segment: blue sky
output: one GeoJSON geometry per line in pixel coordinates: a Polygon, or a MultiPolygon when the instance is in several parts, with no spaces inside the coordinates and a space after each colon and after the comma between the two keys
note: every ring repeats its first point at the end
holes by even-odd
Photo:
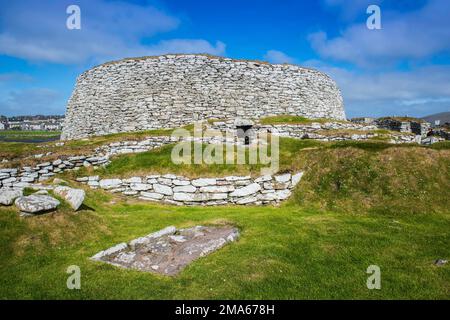
{"type": "Polygon", "coordinates": [[[331,75],[337,82],[343,94],[348,117],[361,116],[404,115],[421,116],[450,110],[450,1],[446,0],[296,0],[229,0],[225,1],[185,0],[129,1],[77,0],[0,0],[0,114],[8,115],[31,114],[63,114],[78,75],[86,69],[103,62],[127,57],[171,53],[207,53],[234,58],[266,60],[275,63],[293,63],[318,69],[331,75]],[[67,30],[66,25],[66,7],[76,3],[81,9],[81,30],[67,30]],[[366,26],[367,8],[371,3],[381,7],[382,30],[369,30],[366,26]]]}

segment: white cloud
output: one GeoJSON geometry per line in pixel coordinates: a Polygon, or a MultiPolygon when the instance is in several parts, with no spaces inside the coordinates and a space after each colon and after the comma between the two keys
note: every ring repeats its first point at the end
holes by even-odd
{"type": "Polygon", "coordinates": [[[140,5],[118,1],[94,0],[88,0],[76,1],[81,10],[81,30],[67,30],[66,25],[66,8],[72,1],[58,1],[42,0],[38,2],[28,3],[13,1],[3,4],[0,14],[0,25],[5,26],[0,32],[0,53],[29,60],[69,64],[74,63],[97,63],[126,57],[168,53],[191,53],[196,52],[216,54],[224,54],[225,45],[219,41],[214,45],[202,39],[176,39],[161,41],[156,44],[150,44],[149,39],[155,35],[176,29],[180,23],[179,19],[164,12],[150,5],[140,5]]]}
{"type": "Polygon", "coordinates": [[[0,83],[11,82],[30,82],[34,80],[33,77],[27,74],[16,72],[10,72],[8,73],[0,73],[0,83]]]}
{"type": "Polygon", "coordinates": [[[272,63],[278,64],[287,63],[295,63],[295,59],[280,51],[276,50],[268,50],[264,56],[264,59],[272,63]]]}
{"type": "Polygon", "coordinates": [[[391,114],[421,116],[437,112],[450,111],[450,66],[435,66],[423,67],[407,71],[371,72],[350,71],[346,69],[325,64],[319,61],[308,61],[303,64],[318,69],[330,75],[338,84],[342,92],[344,99],[346,111],[349,116],[370,115],[381,116],[391,114]]]}
{"type": "Polygon", "coordinates": [[[365,23],[354,24],[345,29],[340,36],[330,39],[325,32],[321,31],[311,34],[309,38],[312,47],[323,57],[353,63],[364,66],[394,63],[403,59],[419,59],[426,58],[438,53],[450,52],[450,19],[447,18],[450,11],[450,2],[446,0],[430,0],[423,8],[405,13],[388,11],[382,8],[382,30],[367,30],[365,23]]]}
{"type": "Polygon", "coordinates": [[[65,102],[62,97],[61,94],[54,90],[46,88],[28,88],[30,89],[17,90],[11,91],[5,95],[2,94],[3,100],[0,100],[0,113],[8,115],[38,114],[46,113],[47,114],[57,114],[61,113],[61,108],[65,102]]]}
{"type": "Polygon", "coordinates": [[[211,44],[207,41],[199,39],[173,39],[169,40],[164,40],[155,45],[149,46],[143,51],[148,55],[158,55],[168,53],[206,53],[214,55],[224,55],[226,46],[223,42],[217,41],[215,45],[211,44]]]}

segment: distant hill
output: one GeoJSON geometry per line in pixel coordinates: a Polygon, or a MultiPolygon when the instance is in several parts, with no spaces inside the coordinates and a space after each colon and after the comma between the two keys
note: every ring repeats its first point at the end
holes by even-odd
{"type": "Polygon", "coordinates": [[[450,123],[450,112],[441,112],[443,113],[439,113],[427,116],[422,118],[422,119],[433,124],[436,120],[440,120],[441,124],[448,123],[450,123]]]}

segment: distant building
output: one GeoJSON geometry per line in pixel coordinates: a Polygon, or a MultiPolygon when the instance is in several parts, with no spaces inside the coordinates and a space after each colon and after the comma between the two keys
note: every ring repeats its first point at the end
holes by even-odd
{"type": "Polygon", "coordinates": [[[4,124],[2,123],[0,123],[0,130],[5,130],[6,128],[4,124]]]}
{"type": "Polygon", "coordinates": [[[6,129],[16,130],[33,131],[44,131],[42,130],[51,131],[61,131],[64,118],[63,116],[41,116],[18,116],[7,118],[3,123],[6,129]]]}

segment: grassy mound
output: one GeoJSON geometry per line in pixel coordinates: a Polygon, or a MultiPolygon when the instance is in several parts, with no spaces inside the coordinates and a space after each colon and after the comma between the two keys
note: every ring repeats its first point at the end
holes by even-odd
{"type": "Polygon", "coordinates": [[[304,178],[296,191],[294,201],[299,204],[317,206],[331,210],[343,210],[347,212],[373,212],[395,214],[405,213],[407,214],[449,212],[450,204],[450,152],[446,150],[438,151],[427,148],[417,147],[390,147],[381,149],[369,148],[376,145],[362,144],[360,148],[350,147],[344,147],[315,150],[301,155],[306,167],[304,178]]]}
{"type": "MultiPolygon", "coordinates": [[[[371,213],[408,214],[449,212],[450,204],[450,151],[442,146],[438,148],[422,147],[408,144],[396,145],[380,142],[362,142],[348,141],[331,143],[283,138],[280,142],[280,172],[292,172],[305,171],[305,176],[295,192],[292,202],[298,205],[323,210],[334,210],[353,213],[371,213]]],[[[259,176],[261,168],[268,166],[260,164],[250,165],[205,164],[177,165],[171,161],[172,144],[156,150],[144,153],[123,155],[113,158],[112,163],[105,168],[94,170],[85,168],[75,173],[77,176],[96,175],[103,177],[130,177],[134,175],[173,173],[193,178],[209,176],[242,175],[259,176]]]]}

